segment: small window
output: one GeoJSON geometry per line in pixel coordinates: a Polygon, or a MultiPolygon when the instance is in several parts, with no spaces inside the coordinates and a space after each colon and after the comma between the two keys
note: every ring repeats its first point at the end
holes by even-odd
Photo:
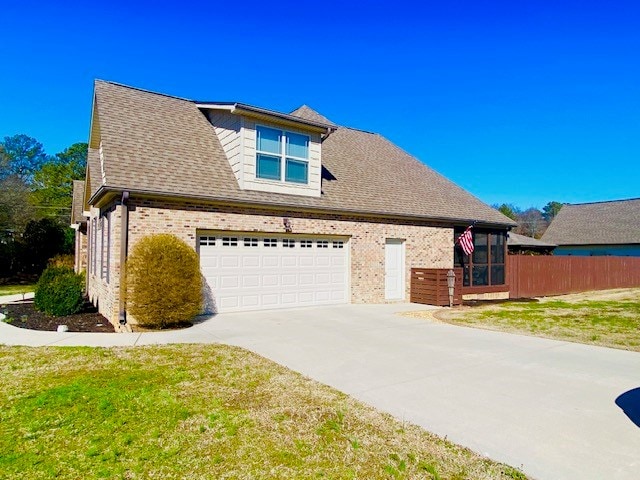
{"type": "Polygon", "coordinates": [[[230,246],[234,247],[238,245],[238,238],[236,237],[223,237],[222,240],[222,245],[225,246],[230,246]]]}
{"type": "Polygon", "coordinates": [[[294,248],[295,246],[295,240],[291,239],[283,239],[283,247],[288,248],[294,248]]]}
{"type": "Polygon", "coordinates": [[[328,241],[326,240],[318,240],[316,244],[317,246],[317,248],[328,248],[328,241]]]}
{"type": "Polygon", "coordinates": [[[199,244],[202,246],[215,246],[216,244],[216,237],[214,236],[201,236],[199,240],[199,244]]]}
{"type": "Polygon", "coordinates": [[[277,247],[277,239],[264,239],[264,243],[263,241],[264,247],[277,247]]]}
{"type": "Polygon", "coordinates": [[[342,241],[333,241],[332,244],[333,248],[337,248],[341,249],[344,248],[344,242],[342,241]]]}
{"type": "Polygon", "coordinates": [[[313,242],[310,240],[301,240],[300,243],[300,247],[303,248],[312,248],[313,242]]]}
{"type": "Polygon", "coordinates": [[[258,245],[258,239],[256,238],[244,238],[244,246],[247,247],[257,247],[258,245]]]}
{"type": "Polygon", "coordinates": [[[285,176],[285,180],[289,182],[299,183],[306,184],[308,180],[308,164],[307,162],[286,158],[285,176]]]}
{"type": "Polygon", "coordinates": [[[280,166],[280,158],[262,154],[258,154],[257,159],[257,177],[259,178],[275,180],[280,180],[281,175],[280,166]]]}

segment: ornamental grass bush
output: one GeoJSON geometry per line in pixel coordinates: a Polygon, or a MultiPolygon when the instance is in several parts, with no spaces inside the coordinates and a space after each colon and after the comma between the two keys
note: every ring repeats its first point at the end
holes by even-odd
{"type": "Polygon", "coordinates": [[[34,305],[36,309],[49,315],[58,316],[70,315],[78,312],[82,309],[84,301],[83,294],[83,287],[84,281],[83,276],[75,273],[72,268],[61,266],[50,266],[44,270],[37,283],[35,288],[34,301],[34,305]]]}
{"type": "Polygon", "coordinates": [[[139,325],[151,328],[166,328],[184,324],[200,313],[202,304],[202,284],[198,256],[194,249],[172,234],[154,234],[143,238],[134,246],[126,264],[127,300],[127,309],[135,319],[139,325]]]}

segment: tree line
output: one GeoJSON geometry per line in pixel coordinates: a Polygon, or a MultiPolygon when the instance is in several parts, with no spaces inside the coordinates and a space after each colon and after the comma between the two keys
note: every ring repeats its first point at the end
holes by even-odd
{"type": "Polygon", "coordinates": [[[72,201],[73,180],[84,179],[87,154],[87,143],[76,143],[54,155],[47,154],[42,144],[35,139],[23,134],[5,137],[0,143],[0,278],[24,274],[39,274],[46,265],[47,260],[57,254],[74,252],[74,231],[69,227],[72,201]]]}
{"type": "Polygon", "coordinates": [[[523,210],[512,204],[496,204],[492,206],[519,224],[512,230],[519,234],[524,235],[538,239],[542,236],[553,219],[556,216],[563,204],[556,201],[550,201],[540,210],[534,207],[523,210]]]}

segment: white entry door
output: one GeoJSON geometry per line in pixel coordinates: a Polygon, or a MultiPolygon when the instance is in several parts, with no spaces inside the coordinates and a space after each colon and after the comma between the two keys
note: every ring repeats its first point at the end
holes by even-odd
{"type": "Polygon", "coordinates": [[[348,303],[348,243],[345,238],[312,238],[294,235],[287,236],[277,235],[238,234],[224,232],[216,234],[204,234],[199,237],[199,247],[201,270],[207,282],[205,300],[209,311],[218,313],[237,311],[348,303]]]}
{"type": "Polygon", "coordinates": [[[404,241],[400,239],[386,239],[385,244],[385,297],[387,300],[402,299],[405,297],[404,290],[405,273],[404,260],[404,241]]]}

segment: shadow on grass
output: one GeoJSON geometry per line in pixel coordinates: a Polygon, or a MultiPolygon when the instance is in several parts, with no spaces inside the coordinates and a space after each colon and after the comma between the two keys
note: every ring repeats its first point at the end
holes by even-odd
{"type": "Polygon", "coordinates": [[[615,401],[616,405],[620,407],[626,415],[636,426],[640,427],[640,387],[628,391],[620,395],[615,401]]]}

